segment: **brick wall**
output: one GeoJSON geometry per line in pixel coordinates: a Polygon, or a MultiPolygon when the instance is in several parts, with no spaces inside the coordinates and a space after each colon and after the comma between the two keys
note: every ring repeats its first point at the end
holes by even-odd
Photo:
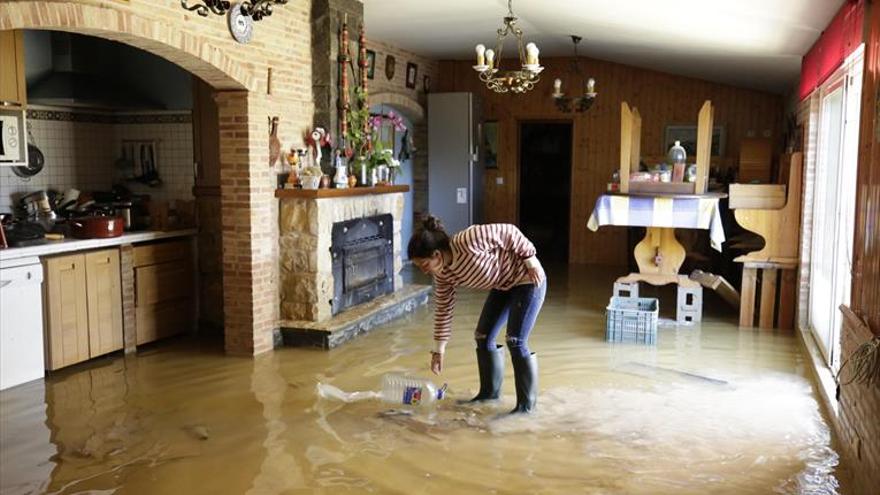
{"type": "Polygon", "coordinates": [[[367,48],[376,52],[374,78],[368,81],[371,104],[384,104],[389,105],[405,114],[413,124],[412,135],[416,151],[412,159],[413,169],[413,209],[415,218],[428,211],[428,186],[427,109],[427,93],[435,89],[439,82],[440,68],[439,62],[398,48],[380,41],[367,39],[367,48]],[[407,62],[415,63],[417,67],[416,88],[407,88],[406,83],[407,62]],[[385,69],[388,54],[395,58],[395,72],[391,79],[386,78],[385,69]],[[428,76],[428,88],[425,87],[425,76],[428,76]]]}
{"type": "Polygon", "coordinates": [[[177,64],[221,92],[217,96],[222,136],[220,158],[224,309],[226,350],[235,354],[253,354],[272,349],[272,333],[278,322],[277,203],[273,195],[275,177],[268,165],[268,117],[278,115],[280,119],[279,137],[284,147],[302,146],[301,135],[311,124],[314,107],[311,80],[311,51],[310,0],[300,0],[275,8],[272,16],[256,23],[254,37],[249,45],[240,45],[230,38],[224,17],[211,14],[206,18],[182,9],[179,0],[131,0],[127,2],[109,2],[105,0],[51,1],[23,0],[0,3],[0,29],[43,29],[71,31],[118,41],[143,49],[177,64]],[[270,66],[272,70],[271,92],[268,83],[270,66]]]}
{"type": "Polygon", "coordinates": [[[810,265],[812,242],[813,206],[815,186],[815,172],[818,148],[818,126],[819,96],[815,93],[798,104],[797,123],[802,126],[803,138],[804,167],[801,211],[803,212],[801,220],[800,257],[798,275],[797,323],[800,328],[808,328],[810,265]]]}
{"type": "Polygon", "coordinates": [[[122,245],[120,248],[120,269],[122,296],[123,333],[124,351],[127,354],[136,351],[136,316],[135,293],[134,256],[133,245],[122,245]]]}

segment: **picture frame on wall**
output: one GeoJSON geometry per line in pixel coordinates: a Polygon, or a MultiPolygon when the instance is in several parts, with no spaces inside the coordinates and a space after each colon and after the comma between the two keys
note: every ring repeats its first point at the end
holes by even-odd
{"type": "Polygon", "coordinates": [[[371,80],[374,79],[376,54],[374,50],[366,50],[366,56],[367,68],[366,66],[367,74],[367,78],[371,80]]]}
{"type": "Polygon", "coordinates": [[[416,85],[418,66],[412,62],[408,62],[406,69],[406,87],[411,89],[415,89],[416,85]]]}
{"type": "MultiPolygon", "coordinates": [[[[675,143],[675,141],[680,141],[681,146],[685,149],[689,160],[696,157],[697,141],[697,125],[667,125],[665,128],[662,154],[665,155],[675,143]]],[[[723,156],[725,151],[725,130],[724,126],[718,125],[713,127],[712,143],[710,156],[723,156]]]]}

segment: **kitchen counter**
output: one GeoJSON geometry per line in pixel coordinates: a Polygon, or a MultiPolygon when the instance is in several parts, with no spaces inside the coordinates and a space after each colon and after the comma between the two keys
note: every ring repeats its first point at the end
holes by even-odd
{"type": "Polygon", "coordinates": [[[193,236],[197,234],[196,228],[171,231],[147,231],[126,233],[119,237],[100,239],[82,239],[68,238],[58,241],[49,241],[44,244],[34,246],[0,249],[0,262],[31,256],[45,256],[69,252],[117,246],[170,238],[193,236]]]}

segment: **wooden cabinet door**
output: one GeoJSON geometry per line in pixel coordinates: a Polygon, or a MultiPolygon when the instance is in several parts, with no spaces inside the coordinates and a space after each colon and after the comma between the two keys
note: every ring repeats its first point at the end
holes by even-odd
{"type": "Polygon", "coordinates": [[[26,106],[26,89],[24,63],[24,49],[23,34],[22,30],[11,31],[0,31],[0,80],[0,105],[7,104],[22,106],[26,106]]]}
{"type": "Polygon", "coordinates": [[[82,254],[50,258],[45,261],[46,276],[44,289],[46,293],[45,301],[46,309],[47,365],[49,370],[54,370],[89,359],[89,330],[86,281],[85,258],[82,254]]]}
{"type": "Polygon", "coordinates": [[[135,268],[136,332],[136,341],[138,345],[154,341],[160,338],[191,330],[194,312],[193,296],[192,263],[188,260],[170,262],[135,268]]]}
{"type": "Polygon", "coordinates": [[[89,343],[90,357],[94,357],[118,350],[123,348],[122,302],[121,293],[119,250],[111,249],[85,254],[88,309],[89,343]]]}

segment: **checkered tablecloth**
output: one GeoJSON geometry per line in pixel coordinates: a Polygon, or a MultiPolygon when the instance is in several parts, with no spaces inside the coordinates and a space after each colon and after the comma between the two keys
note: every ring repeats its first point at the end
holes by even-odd
{"type": "Polygon", "coordinates": [[[675,228],[706,229],[710,230],[710,243],[713,248],[720,251],[725,238],[719,211],[719,198],[670,198],[642,196],[610,195],[602,195],[598,199],[587,224],[588,228],[593,231],[604,225],[675,228]]]}

